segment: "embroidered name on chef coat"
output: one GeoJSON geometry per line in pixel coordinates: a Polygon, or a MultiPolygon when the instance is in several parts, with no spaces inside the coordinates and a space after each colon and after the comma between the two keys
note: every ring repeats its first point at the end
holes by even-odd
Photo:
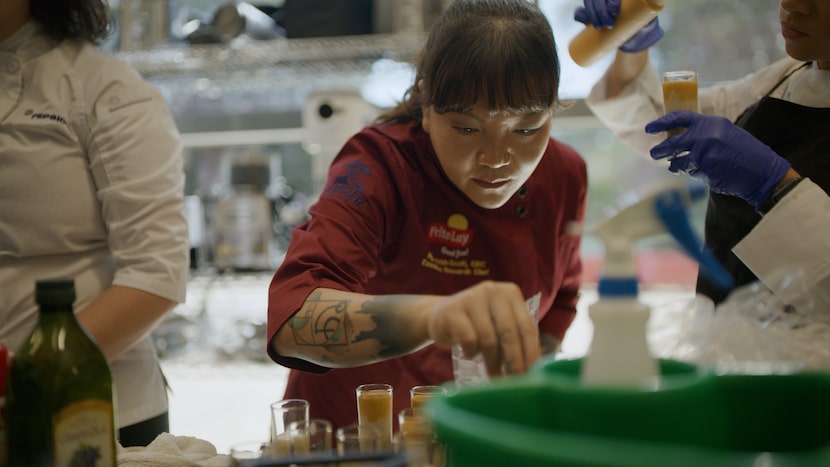
{"type": "Polygon", "coordinates": [[[449,216],[446,222],[436,222],[428,225],[426,235],[427,244],[437,246],[437,252],[429,251],[421,261],[421,266],[446,274],[469,276],[489,276],[490,272],[486,260],[478,260],[470,258],[470,246],[473,236],[473,231],[469,226],[469,222],[464,215],[455,213],[449,216]]]}

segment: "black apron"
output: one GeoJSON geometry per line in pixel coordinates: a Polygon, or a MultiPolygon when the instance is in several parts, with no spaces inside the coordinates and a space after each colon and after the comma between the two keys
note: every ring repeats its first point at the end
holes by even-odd
{"type": "MultiPolygon", "coordinates": [[[[818,108],[803,106],[769,96],[797,70],[805,66],[809,66],[809,62],[788,74],[780,81],[758,102],[744,111],[736,120],[736,124],[745,129],[791,163],[793,167],[801,176],[809,178],[830,195],[830,108],[818,108]]],[[[758,280],[756,276],[744,265],[732,251],[733,247],[749,233],[761,219],[761,215],[748,203],[741,198],[710,192],[705,221],[705,242],[735,280],[736,287],[758,280]]],[[[712,298],[715,303],[721,303],[730,292],[722,290],[702,276],[698,275],[697,292],[712,298]]]]}

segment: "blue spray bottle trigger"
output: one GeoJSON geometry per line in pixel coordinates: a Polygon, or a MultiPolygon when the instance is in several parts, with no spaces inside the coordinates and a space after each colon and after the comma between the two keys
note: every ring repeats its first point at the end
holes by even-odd
{"type": "MultiPolygon", "coordinates": [[[[680,192],[676,190],[669,190],[659,194],[656,198],[654,205],[657,217],[662,221],[666,229],[677,241],[686,253],[699,263],[701,273],[724,291],[728,291],[734,288],[734,280],[709,249],[705,247],[692,228],[686,210],[686,206],[680,192]]],[[[694,200],[705,196],[707,190],[694,185],[688,185],[688,191],[689,197],[694,200]]]]}

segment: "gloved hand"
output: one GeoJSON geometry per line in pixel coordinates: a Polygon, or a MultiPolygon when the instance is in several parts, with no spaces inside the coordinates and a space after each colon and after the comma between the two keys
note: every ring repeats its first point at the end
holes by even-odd
{"type": "Polygon", "coordinates": [[[652,134],[680,127],[688,128],[684,133],[669,138],[650,149],[651,157],[656,160],[670,158],[669,170],[674,173],[687,173],[693,177],[705,181],[713,192],[739,197],[750,203],[755,209],[759,210],[789,169],[791,164],[745,130],[723,117],[687,111],[673,111],[647,124],[644,131],[652,134]]]}
{"type": "MultiPolygon", "coordinates": [[[[598,29],[605,28],[610,28],[615,25],[617,15],[620,9],[621,0],[584,0],[584,6],[576,9],[574,16],[575,20],[587,25],[589,24],[598,29]]],[[[656,17],[633,36],[620,46],[620,50],[627,52],[638,52],[647,49],[658,41],[663,37],[664,32],[660,26],[656,17]]]]}

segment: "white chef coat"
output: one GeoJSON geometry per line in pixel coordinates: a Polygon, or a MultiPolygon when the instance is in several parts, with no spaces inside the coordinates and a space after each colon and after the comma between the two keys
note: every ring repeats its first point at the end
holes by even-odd
{"type": "MultiPolygon", "coordinates": [[[[745,265],[767,286],[774,290],[779,286],[783,271],[802,271],[803,290],[808,290],[817,306],[830,306],[830,198],[819,186],[806,179],[780,201],[733,250],[745,265]]],[[[611,100],[605,97],[607,75],[603,76],[593,87],[586,101],[590,109],[615,135],[648,157],[648,150],[663,140],[664,136],[647,134],[644,130],[646,124],[662,115],[662,84],[656,71],[650,63],[637,79],[611,100]]],[[[788,73],[804,63],[787,57],[739,80],[703,87],[699,91],[699,108],[702,113],[722,115],[733,121],[749,107],[767,94],[788,73]]],[[[814,66],[797,71],[769,96],[809,107],[830,107],[830,70],[821,70],[814,66]]],[[[664,160],[658,163],[669,165],[664,160]]]]}
{"type": "MultiPolygon", "coordinates": [[[[88,42],[54,42],[33,19],[0,45],[0,285],[0,341],[13,351],[20,347],[38,319],[33,295],[36,278],[73,277],[77,291],[76,309],[81,309],[113,284],[142,290],[178,302],[184,301],[188,267],[187,227],[183,212],[184,175],[179,135],[161,94],[124,63],[104,54],[88,42]]],[[[167,393],[154,346],[147,336],[111,364],[116,390],[119,427],[129,426],[167,412],[167,393]]]]}

